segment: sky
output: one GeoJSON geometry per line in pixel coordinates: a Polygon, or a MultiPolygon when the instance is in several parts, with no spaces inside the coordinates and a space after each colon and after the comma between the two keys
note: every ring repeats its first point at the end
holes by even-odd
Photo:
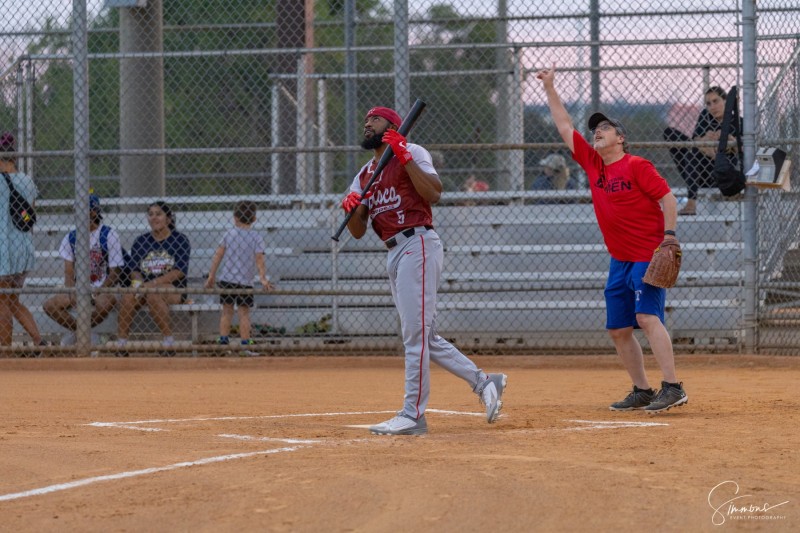
{"type": "MultiPolygon", "coordinates": [[[[736,63],[741,60],[736,46],[717,42],[702,44],[631,46],[607,46],[602,49],[602,63],[605,67],[614,66],[621,70],[606,69],[602,75],[603,95],[613,95],[617,87],[619,93],[611,98],[623,98],[635,101],[669,101],[688,104],[700,101],[705,81],[725,86],[736,83],[737,69],[725,68],[712,70],[704,81],[702,64],[736,63]],[[698,68],[671,70],[662,67],[681,63],[695,64],[698,68]],[[634,65],[660,65],[659,71],[635,69],[634,65]]],[[[601,38],[610,41],[636,39],[660,40],[685,37],[698,38],[737,35],[739,18],[732,14],[685,17],[663,16],[656,18],[635,15],[641,12],[698,10],[697,0],[619,0],[612,4],[601,4],[607,12],[628,14],[623,17],[607,17],[601,27],[601,38]]],[[[514,42],[553,43],[589,40],[588,21],[561,17],[530,21],[513,21],[508,24],[509,40],[514,42]]],[[[538,84],[533,75],[535,70],[555,63],[564,68],[579,68],[588,65],[590,47],[538,46],[526,49],[523,59],[524,68],[530,71],[523,93],[524,101],[540,100],[538,84]]],[[[72,0],[3,0],[3,6],[10,5],[0,13],[0,29],[21,29],[39,23],[50,15],[63,24],[72,13],[72,0]]],[[[588,10],[589,0],[568,4],[560,0],[506,0],[508,15],[514,17],[528,16],[532,13],[543,16],[577,14],[588,10]]],[[[759,16],[759,34],[800,32],[800,13],[779,17],[766,13],[759,16]]],[[[489,16],[497,13],[498,3],[479,0],[452,0],[451,4],[461,16],[489,16]]],[[[587,73],[565,74],[565,99],[577,100],[589,90],[587,73]]],[[[0,36],[0,65],[7,65],[11,57],[17,56],[24,51],[26,37],[0,36]]],[[[792,53],[773,43],[765,43],[759,51],[762,60],[782,61],[792,53]]],[[[704,0],[700,7],[705,10],[735,10],[742,0],[704,0]]],[[[420,16],[440,0],[411,0],[408,5],[411,16],[420,16]]],[[[92,17],[104,8],[105,0],[88,0],[87,9],[92,17]]],[[[758,5],[796,7],[793,0],[761,0],[758,5]]],[[[763,89],[776,74],[778,69],[764,69],[760,74],[763,89]]],[[[391,7],[391,0],[383,1],[391,7]]]]}

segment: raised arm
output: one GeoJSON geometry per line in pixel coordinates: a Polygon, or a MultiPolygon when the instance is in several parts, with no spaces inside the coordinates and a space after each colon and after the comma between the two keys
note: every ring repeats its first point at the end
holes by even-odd
{"type": "Polygon", "coordinates": [[[537,79],[541,80],[547,97],[548,103],[552,117],[560,135],[571,151],[574,152],[574,148],[573,133],[575,129],[573,123],[556,90],[554,85],[555,77],[555,63],[552,68],[540,70],[536,75],[537,79]]]}

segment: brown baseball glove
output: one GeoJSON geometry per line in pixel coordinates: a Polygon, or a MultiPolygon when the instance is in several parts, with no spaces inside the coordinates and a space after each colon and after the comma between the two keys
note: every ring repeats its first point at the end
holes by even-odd
{"type": "Polygon", "coordinates": [[[655,251],[643,279],[645,283],[662,288],[671,288],[676,284],[677,278],[680,270],[682,258],[682,252],[678,240],[674,237],[668,236],[664,240],[655,251]]]}

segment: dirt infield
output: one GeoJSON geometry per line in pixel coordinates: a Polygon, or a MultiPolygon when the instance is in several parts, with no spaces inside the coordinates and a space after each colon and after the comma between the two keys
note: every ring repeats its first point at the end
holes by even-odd
{"type": "MultiPolygon", "coordinates": [[[[666,531],[800,531],[800,403],[795,395],[800,378],[800,357],[678,356],[679,374],[690,397],[689,405],[658,415],[609,412],[607,404],[622,397],[630,386],[615,356],[485,357],[475,359],[485,370],[507,372],[509,381],[502,418],[488,426],[476,398],[462,381],[434,367],[427,436],[418,437],[373,437],[361,426],[384,420],[402,403],[402,361],[399,357],[216,359],[0,359],[0,391],[4,411],[0,428],[0,531],[638,531],[653,528],[666,531]]],[[[657,371],[650,366],[651,380],[658,380],[657,371]]]]}

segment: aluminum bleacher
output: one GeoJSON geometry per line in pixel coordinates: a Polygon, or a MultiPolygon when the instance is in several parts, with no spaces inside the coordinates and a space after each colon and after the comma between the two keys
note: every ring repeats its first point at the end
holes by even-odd
{"type": "MultiPolygon", "coordinates": [[[[491,196],[486,204],[466,205],[457,193],[434,208],[434,222],[446,248],[437,319],[438,328],[443,335],[466,342],[486,343],[487,337],[503,343],[512,338],[535,342],[556,331],[596,338],[599,331],[605,344],[603,291],[609,259],[596,225],[592,205],[576,196],[567,204],[525,203],[536,193],[521,193],[503,203],[491,196]]],[[[342,338],[366,335],[396,336],[398,323],[386,280],[386,250],[372,232],[358,242],[345,234],[338,245],[329,238],[342,219],[335,197],[310,197],[263,201],[254,227],[263,232],[267,247],[267,269],[277,291],[257,295],[252,322],[282,326],[288,334],[271,342],[288,342],[298,327],[331,314],[331,330],[316,337],[342,338]]],[[[716,335],[729,338],[738,335],[741,311],[742,243],[738,213],[710,211],[679,220],[679,231],[685,259],[677,287],[669,291],[667,324],[677,338],[716,335]]],[[[176,334],[198,342],[216,336],[218,319],[216,298],[201,288],[220,237],[233,224],[230,208],[235,199],[193,198],[189,201],[170,199],[176,212],[178,230],[186,234],[192,245],[190,268],[190,303],[174,307],[176,334]]],[[[28,278],[29,287],[57,287],[62,285],[62,263],[56,252],[62,236],[73,227],[73,214],[43,212],[36,230],[37,268],[28,278]]],[[[138,234],[148,231],[144,201],[104,200],[105,223],[117,229],[126,248],[138,234]],[[136,204],[138,211],[122,210],[136,204]]],[[[24,295],[44,334],[58,334],[60,329],[41,312],[41,295],[24,295]]],[[[113,315],[99,329],[112,337],[117,324],[113,315]]]]}

